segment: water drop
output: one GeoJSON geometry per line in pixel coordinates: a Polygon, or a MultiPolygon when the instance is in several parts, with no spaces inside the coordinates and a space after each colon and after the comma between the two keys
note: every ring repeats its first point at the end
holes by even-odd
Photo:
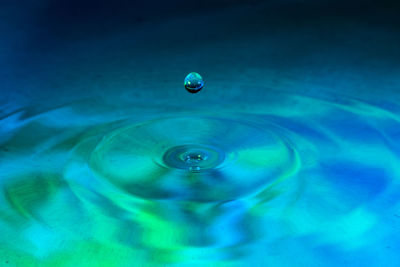
{"type": "Polygon", "coordinates": [[[183,157],[185,157],[184,160],[187,164],[196,164],[202,161],[207,159],[208,158],[207,154],[199,152],[200,153],[188,153],[188,154],[183,157]]]}
{"type": "Polygon", "coordinates": [[[223,152],[218,149],[214,147],[202,145],[194,144],[188,144],[186,145],[176,146],[172,147],[165,152],[163,158],[164,163],[169,167],[174,168],[195,171],[210,169],[212,169],[220,165],[224,161],[225,157],[223,152]]]}
{"type": "Polygon", "coordinates": [[[203,78],[199,74],[195,72],[191,72],[185,77],[184,84],[187,91],[191,93],[196,93],[200,91],[203,88],[204,84],[203,78]]]}

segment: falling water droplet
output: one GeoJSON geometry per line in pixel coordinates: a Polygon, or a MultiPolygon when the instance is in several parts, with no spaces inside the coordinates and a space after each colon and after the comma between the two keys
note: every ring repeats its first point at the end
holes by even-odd
{"type": "Polygon", "coordinates": [[[191,93],[196,93],[200,91],[203,88],[204,84],[203,78],[199,74],[195,72],[191,72],[185,77],[184,84],[187,91],[191,93]]]}

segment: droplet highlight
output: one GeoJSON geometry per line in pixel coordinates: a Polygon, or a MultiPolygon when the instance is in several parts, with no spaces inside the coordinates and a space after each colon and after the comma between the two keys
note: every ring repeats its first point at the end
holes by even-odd
{"type": "Polygon", "coordinates": [[[195,72],[190,72],[186,77],[184,81],[184,85],[187,91],[191,93],[197,93],[202,89],[204,85],[204,81],[200,74],[195,72]]]}

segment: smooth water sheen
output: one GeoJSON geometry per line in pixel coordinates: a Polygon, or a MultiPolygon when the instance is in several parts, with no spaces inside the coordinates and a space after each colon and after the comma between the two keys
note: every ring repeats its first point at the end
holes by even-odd
{"type": "Polygon", "coordinates": [[[400,127],[397,104],[389,103],[378,105],[348,98],[334,99],[281,94],[284,104],[254,105],[251,110],[238,112],[194,113],[171,112],[164,116],[154,113],[139,117],[98,108],[97,112],[87,112],[85,103],[73,103],[68,106],[45,110],[26,108],[4,115],[1,120],[0,180],[3,193],[0,200],[0,233],[2,237],[0,253],[1,264],[9,262],[17,266],[30,266],[38,262],[43,266],[80,266],[101,261],[103,266],[136,266],[159,265],[184,266],[256,266],[313,266],[317,265],[334,266],[367,266],[399,262],[400,236],[399,225],[400,127]]]}

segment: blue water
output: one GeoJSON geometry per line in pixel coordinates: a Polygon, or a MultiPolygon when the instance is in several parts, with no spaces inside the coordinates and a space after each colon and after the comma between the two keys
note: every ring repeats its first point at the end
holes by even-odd
{"type": "Polygon", "coordinates": [[[0,265],[19,266],[96,266],[100,262],[105,266],[328,266],[394,266],[399,264],[399,220],[400,90],[400,37],[398,30],[397,6],[385,1],[380,4],[302,1],[233,3],[208,1],[194,9],[177,1],[166,4],[143,3],[136,9],[121,1],[109,6],[102,1],[67,2],[27,1],[17,3],[6,1],[1,3],[0,74],[1,81],[0,112],[0,265]],[[182,83],[186,74],[194,70],[199,71],[207,83],[199,94],[188,94],[182,83]],[[195,170],[185,167],[179,157],[182,148],[190,147],[208,157],[195,170]]]}

